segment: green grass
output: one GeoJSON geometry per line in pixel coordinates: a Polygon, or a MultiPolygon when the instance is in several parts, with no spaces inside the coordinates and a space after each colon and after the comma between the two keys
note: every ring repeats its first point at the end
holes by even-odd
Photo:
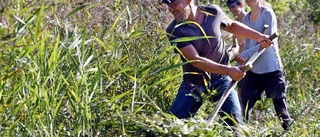
{"type": "MultiPolygon", "coordinates": [[[[0,136],[119,136],[123,135],[134,136],[231,136],[232,128],[222,125],[218,118],[213,122],[213,126],[206,127],[206,120],[213,108],[211,103],[205,102],[198,115],[194,118],[182,121],[167,113],[169,107],[174,98],[181,81],[182,72],[180,68],[182,64],[178,55],[173,53],[174,47],[170,46],[164,30],[171,17],[166,9],[153,2],[142,0],[144,2],[118,0],[98,2],[36,1],[11,0],[2,2],[4,6],[0,6],[0,118],[0,136]]],[[[278,14],[280,35],[279,40],[280,50],[284,65],[288,83],[288,90],[289,110],[296,122],[291,131],[284,133],[281,127],[281,122],[277,118],[270,100],[264,99],[258,103],[252,119],[249,123],[250,129],[249,136],[319,136],[318,132],[320,124],[318,108],[320,99],[319,89],[320,63],[319,37],[320,33],[319,26],[308,21],[303,9],[292,12],[286,12],[278,14]]]]}

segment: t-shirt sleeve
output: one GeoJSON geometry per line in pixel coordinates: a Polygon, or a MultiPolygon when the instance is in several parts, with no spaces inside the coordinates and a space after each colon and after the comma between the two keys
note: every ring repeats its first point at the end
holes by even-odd
{"type": "Polygon", "coordinates": [[[265,13],[263,17],[263,19],[264,23],[269,25],[269,27],[266,33],[264,34],[270,35],[276,32],[277,32],[277,23],[276,16],[272,9],[266,9],[265,13]]]}
{"type": "Polygon", "coordinates": [[[225,27],[229,26],[232,22],[232,21],[223,11],[220,7],[217,7],[218,15],[220,16],[221,20],[221,27],[225,27]]]}

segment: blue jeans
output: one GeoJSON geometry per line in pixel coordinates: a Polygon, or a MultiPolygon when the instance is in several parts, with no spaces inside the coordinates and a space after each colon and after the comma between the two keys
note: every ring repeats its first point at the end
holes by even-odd
{"type": "MultiPolygon", "coordinates": [[[[188,118],[194,116],[197,112],[201,106],[203,101],[200,95],[201,92],[206,94],[206,87],[202,86],[197,86],[190,83],[184,80],[181,84],[175,99],[170,109],[170,112],[179,118],[188,118]],[[191,96],[189,95],[190,93],[197,96],[191,96]]],[[[222,106],[221,109],[223,112],[219,112],[220,116],[225,116],[224,112],[231,116],[232,117],[240,124],[243,124],[243,121],[241,113],[241,109],[238,97],[238,95],[235,89],[233,87],[232,91],[222,106]]],[[[230,77],[225,76],[219,78],[211,84],[210,88],[216,90],[219,94],[213,97],[211,101],[218,101],[221,97],[223,92],[224,92],[231,81],[230,77]]],[[[231,119],[227,119],[225,120],[228,125],[234,125],[237,123],[234,123],[231,119]]]]}

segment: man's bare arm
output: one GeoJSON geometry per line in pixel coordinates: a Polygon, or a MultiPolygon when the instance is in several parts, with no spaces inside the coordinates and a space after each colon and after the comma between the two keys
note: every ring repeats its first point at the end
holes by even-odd
{"type": "Polygon", "coordinates": [[[268,38],[268,36],[261,33],[237,21],[231,21],[226,27],[222,27],[222,29],[238,36],[240,36],[252,39],[258,41],[261,45],[261,47],[265,48],[271,45],[272,43],[268,38]]]}
{"type": "Polygon", "coordinates": [[[225,65],[220,64],[209,59],[204,57],[201,57],[193,46],[194,45],[188,45],[188,46],[181,48],[180,49],[180,50],[185,58],[190,61],[194,61],[190,63],[195,67],[204,71],[212,73],[221,74],[227,75],[231,77],[231,79],[238,81],[239,80],[243,78],[245,74],[241,70],[239,67],[233,67],[225,65]]]}

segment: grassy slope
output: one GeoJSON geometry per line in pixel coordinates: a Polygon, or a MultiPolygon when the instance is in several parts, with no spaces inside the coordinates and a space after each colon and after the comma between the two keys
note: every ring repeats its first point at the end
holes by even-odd
{"type": "MultiPolygon", "coordinates": [[[[121,1],[91,2],[83,3],[75,1],[67,2],[62,1],[54,2],[49,1],[45,3],[35,2],[10,0],[2,3],[0,18],[0,59],[0,136],[50,136],[103,135],[156,136],[165,135],[172,136],[186,134],[193,136],[229,136],[228,128],[215,121],[213,127],[206,128],[205,121],[213,106],[206,101],[196,118],[185,121],[181,121],[166,113],[169,106],[175,95],[181,79],[180,59],[169,45],[164,32],[166,25],[170,20],[166,9],[153,2],[146,0],[140,3],[134,1],[117,3],[121,1]]],[[[284,134],[288,136],[320,136],[316,131],[319,130],[319,87],[320,67],[318,62],[320,58],[319,45],[319,27],[309,23],[303,9],[290,12],[277,12],[279,25],[280,36],[279,41],[288,82],[288,88],[289,110],[296,121],[292,131],[284,134]]],[[[283,133],[270,101],[265,99],[256,106],[253,119],[249,124],[251,127],[250,136],[276,136],[283,133]]]]}

